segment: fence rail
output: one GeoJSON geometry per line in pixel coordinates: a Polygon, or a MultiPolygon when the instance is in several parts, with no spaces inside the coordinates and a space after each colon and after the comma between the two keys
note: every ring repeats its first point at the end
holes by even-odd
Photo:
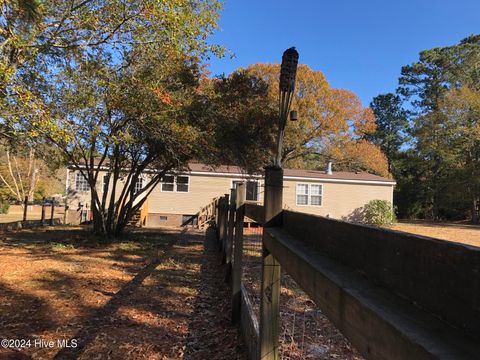
{"type": "Polygon", "coordinates": [[[228,272],[226,279],[232,281],[232,322],[239,322],[251,359],[288,359],[315,358],[322,344],[315,344],[319,323],[317,315],[326,316],[366,359],[476,359],[480,351],[480,249],[466,245],[324,218],[281,209],[281,181],[277,169],[266,169],[265,206],[245,203],[244,184],[238,184],[237,189],[218,201],[217,229],[228,272]],[[254,230],[242,228],[246,216],[262,226],[254,230]]]}

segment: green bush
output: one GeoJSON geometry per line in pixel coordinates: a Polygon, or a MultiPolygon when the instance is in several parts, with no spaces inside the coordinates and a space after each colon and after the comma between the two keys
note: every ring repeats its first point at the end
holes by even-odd
{"type": "Polygon", "coordinates": [[[8,202],[0,202],[0,214],[7,214],[9,209],[9,205],[10,206],[8,202]]]}
{"type": "Polygon", "coordinates": [[[374,225],[379,226],[392,225],[396,220],[394,209],[392,205],[389,201],[383,200],[371,200],[364,208],[364,220],[366,224],[374,225]]]}

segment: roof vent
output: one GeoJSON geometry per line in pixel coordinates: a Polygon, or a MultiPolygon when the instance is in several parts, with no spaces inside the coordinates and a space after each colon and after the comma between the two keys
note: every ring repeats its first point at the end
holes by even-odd
{"type": "Polygon", "coordinates": [[[333,174],[332,169],[332,161],[330,161],[332,160],[328,161],[327,166],[325,172],[327,175],[331,175],[333,174]]]}

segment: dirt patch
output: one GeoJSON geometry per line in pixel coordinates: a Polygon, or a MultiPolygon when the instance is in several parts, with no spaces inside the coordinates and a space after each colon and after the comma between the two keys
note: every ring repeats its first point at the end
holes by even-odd
{"type": "Polygon", "coordinates": [[[403,221],[394,225],[392,229],[411,233],[441,239],[480,247],[480,226],[460,223],[447,223],[429,222],[413,221],[411,222],[403,221]]]}
{"type": "Polygon", "coordinates": [[[0,339],[23,339],[28,342],[14,348],[0,349],[0,358],[15,359],[178,359],[243,359],[243,354],[236,328],[229,325],[228,314],[227,287],[221,282],[222,276],[219,266],[218,253],[204,246],[205,237],[203,232],[154,231],[142,231],[111,244],[98,243],[79,228],[56,230],[48,228],[36,231],[23,231],[2,236],[0,243],[0,339]]]}

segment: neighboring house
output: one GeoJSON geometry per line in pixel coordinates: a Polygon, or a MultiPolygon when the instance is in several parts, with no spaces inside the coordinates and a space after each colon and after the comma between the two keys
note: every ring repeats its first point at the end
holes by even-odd
{"type": "MultiPolygon", "coordinates": [[[[296,211],[314,214],[352,221],[360,221],[363,206],[371,200],[378,199],[393,202],[394,180],[366,173],[340,172],[332,172],[330,163],[327,171],[284,169],[284,208],[296,211]]],[[[263,175],[246,175],[240,168],[233,166],[220,166],[215,168],[197,163],[190,163],[189,167],[190,171],[165,176],[162,182],[152,192],[145,203],[143,211],[146,215],[145,226],[149,227],[166,226],[179,226],[194,219],[202,209],[216,198],[230,193],[230,189],[238,182],[247,182],[247,201],[263,202],[263,175]]],[[[67,222],[77,223],[90,219],[90,187],[79,171],[71,170],[67,176],[68,210],[67,222]]],[[[144,184],[141,178],[137,184],[139,190],[144,184]]],[[[97,187],[101,191],[102,183],[97,187]]]]}

